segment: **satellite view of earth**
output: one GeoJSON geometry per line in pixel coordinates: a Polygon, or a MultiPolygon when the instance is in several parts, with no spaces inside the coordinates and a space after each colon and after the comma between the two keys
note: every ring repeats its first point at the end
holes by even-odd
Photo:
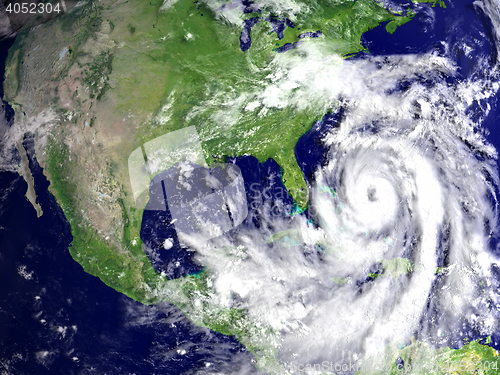
{"type": "Polygon", "coordinates": [[[0,274],[0,374],[339,374],[500,374],[500,186],[498,156],[500,145],[500,0],[261,0],[3,0],[0,6],[0,274]]]}

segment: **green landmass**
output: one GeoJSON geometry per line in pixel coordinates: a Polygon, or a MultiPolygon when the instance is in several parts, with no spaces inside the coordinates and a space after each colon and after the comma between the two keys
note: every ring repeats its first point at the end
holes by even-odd
{"type": "Polygon", "coordinates": [[[400,275],[407,274],[414,270],[414,264],[406,258],[397,257],[392,259],[387,260],[385,259],[381,260],[383,267],[384,271],[383,276],[390,276],[397,280],[400,275]]]}
{"type": "Polygon", "coordinates": [[[332,277],[331,280],[335,282],[338,285],[343,285],[352,282],[350,278],[338,277],[332,277]]]}
{"type": "MultiPolygon", "coordinates": [[[[436,349],[432,349],[429,344],[412,339],[412,343],[400,351],[393,352],[391,360],[388,359],[386,363],[392,363],[390,370],[385,369],[381,370],[374,369],[375,366],[367,365],[367,370],[362,369],[354,374],[359,375],[370,375],[387,374],[394,375],[398,374],[427,375],[456,374],[472,374],[491,375],[499,373],[499,359],[497,351],[486,344],[488,343],[481,344],[479,340],[466,343],[459,349],[454,349],[447,347],[436,349]],[[403,362],[399,362],[399,368],[396,364],[396,358],[401,358],[403,362]]],[[[367,364],[371,363],[367,360],[367,364]]]]}
{"type": "Polygon", "coordinates": [[[446,5],[444,1],[442,0],[412,0],[412,2],[417,3],[428,3],[432,5],[432,7],[434,7],[438,4],[441,8],[446,8],[446,5]]]}
{"type": "Polygon", "coordinates": [[[314,13],[310,14],[300,15],[299,19],[295,24],[295,28],[287,28],[284,34],[284,38],[276,42],[275,49],[276,49],[288,43],[295,43],[301,39],[297,36],[307,32],[321,32],[325,40],[330,41],[334,47],[335,52],[343,56],[351,55],[365,50],[360,41],[362,34],[378,26],[382,23],[387,22],[390,27],[386,28],[388,32],[393,33],[397,27],[402,25],[411,20],[415,16],[411,12],[406,16],[402,16],[382,7],[376,1],[358,1],[332,2],[327,0],[317,1],[317,6],[314,13]]]}

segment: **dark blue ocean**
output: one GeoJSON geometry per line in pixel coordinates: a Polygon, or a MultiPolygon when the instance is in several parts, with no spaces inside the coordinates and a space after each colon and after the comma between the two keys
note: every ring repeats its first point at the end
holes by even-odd
{"type": "MultiPolygon", "coordinates": [[[[0,171],[0,370],[13,374],[183,374],[214,372],[232,374],[237,372],[256,373],[253,356],[237,340],[194,326],[173,306],[167,303],[145,306],[134,301],[106,286],[97,278],[85,273],[79,264],[70,257],[68,249],[71,244],[71,231],[62,211],[48,190],[48,183],[33,153],[33,138],[28,134],[25,139],[25,147],[30,153],[31,168],[39,201],[44,213],[39,219],[34,209],[24,196],[28,185],[17,173],[0,171]]],[[[480,57],[495,58],[488,21],[485,17],[476,17],[471,1],[462,0],[448,5],[448,9],[410,4],[411,8],[426,7],[430,9],[396,31],[393,35],[388,35],[382,26],[364,34],[362,42],[372,55],[381,55],[389,53],[416,53],[432,51],[443,54],[453,54],[461,68],[462,78],[471,75],[480,57]],[[472,58],[454,49],[446,50],[441,42],[447,40],[451,46],[460,37],[484,39],[485,34],[490,43],[477,44],[472,58]]],[[[344,114],[342,110],[327,115],[300,139],[294,152],[307,180],[311,182],[313,170],[326,161],[327,151],[321,140],[321,135],[336,125],[344,114]]],[[[230,160],[239,166],[243,174],[248,202],[254,201],[250,185],[256,183],[261,187],[262,196],[273,202],[282,187],[279,167],[272,159],[260,164],[254,157],[242,157],[230,160]]],[[[174,277],[193,272],[198,270],[182,249],[178,248],[153,266],[164,271],[169,263],[179,260],[185,265],[166,277],[174,277]]],[[[489,101],[493,109],[485,119],[479,107],[474,115],[483,120],[488,131],[488,139],[500,150],[500,128],[496,127],[498,120],[498,100],[489,101]]],[[[12,41],[5,41],[0,44],[0,74],[3,78],[3,63],[12,41]]],[[[249,207],[250,215],[242,225],[259,225],[259,216],[254,214],[255,207],[249,207]]],[[[0,128],[7,126],[7,119],[0,119],[0,128]]],[[[363,53],[353,58],[367,58],[368,54],[363,53]]],[[[292,202],[289,198],[281,202],[291,206],[292,202]]],[[[451,82],[461,77],[450,77],[451,82]]],[[[500,341],[500,336],[492,341],[500,341]]]]}

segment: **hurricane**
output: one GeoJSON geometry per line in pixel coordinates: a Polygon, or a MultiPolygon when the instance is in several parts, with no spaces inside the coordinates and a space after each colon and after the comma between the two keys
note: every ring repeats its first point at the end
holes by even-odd
{"type": "MultiPolygon", "coordinates": [[[[305,45],[274,61],[274,74],[265,88],[233,101],[218,115],[237,121],[229,112],[252,104],[256,107],[312,107],[336,115],[335,123],[327,128],[323,120],[314,124],[324,130],[320,141],[325,150],[325,158],[308,180],[310,196],[307,215],[272,215],[272,208],[264,205],[248,214],[258,217],[258,225],[238,227],[232,232],[208,242],[190,243],[198,261],[210,270],[213,293],[210,302],[219,306],[245,309],[257,327],[269,327],[281,362],[286,367],[293,363],[320,363],[324,360],[353,360],[376,357],[415,337],[436,346],[456,345],[466,336],[486,336],[498,329],[498,286],[496,282],[498,255],[495,239],[498,235],[498,188],[497,151],[488,141],[483,122],[492,109],[488,101],[499,89],[498,60],[499,4],[494,1],[474,2],[476,11],[485,14],[491,23],[494,50],[491,55],[478,58],[470,74],[462,75],[461,68],[445,53],[437,53],[374,56],[342,61],[326,52],[327,48],[305,45]]],[[[455,47],[443,43],[443,50],[450,51],[455,47]]]]}

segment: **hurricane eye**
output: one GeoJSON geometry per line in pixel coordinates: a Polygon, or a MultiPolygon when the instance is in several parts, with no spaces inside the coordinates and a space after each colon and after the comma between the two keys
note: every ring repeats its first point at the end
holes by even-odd
{"type": "Polygon", "coordinates": [[[369,187],[367,190],[367,197],[369,201],[373,202],[378,201],[378,198],[376,194],[377,193],[376,188],[372,187],[369,187]]]}

